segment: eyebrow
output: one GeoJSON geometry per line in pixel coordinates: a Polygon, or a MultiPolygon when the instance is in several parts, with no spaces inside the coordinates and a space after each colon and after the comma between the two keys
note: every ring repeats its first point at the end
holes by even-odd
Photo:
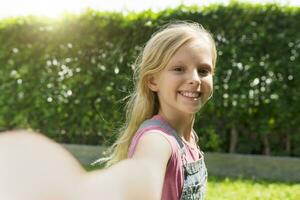
{"type": "MultiPolygon", "coordinates": [[[[201,67],[208,68],[212,71],[213,71],[213,69],[212,65],[209,64],[204,62],[201,62],[197,64],[197,67],[201,67]]],[[[183,66],[187,65],[183,62],[181,61],[177,61],[173,64],[177,65],[175,64],[185,65],[183,66]]]]}

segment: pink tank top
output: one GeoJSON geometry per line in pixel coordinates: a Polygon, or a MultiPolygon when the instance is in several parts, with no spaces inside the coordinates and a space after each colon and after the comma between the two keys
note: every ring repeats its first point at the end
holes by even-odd
{"type": "MultiPolygon", "coordinates": [[[[181,155],[179,150],[180,148],[178,143],[174,136],[169,132],[157,125],[151,125],[138,130],[133,138],[129,147],[128,154],[128,158],[131,158],[133,155],[140,138],[146,133],[151,130],[158,130],[162,132],[156,134],[160,134],[166,138],[170,145],[172,149],[171,157],[170,157],[168,162],[164,179],[162,194],[161,200],[179,200],[182,192],[184,180],[183,169],[182,167],[183,165],[181,158],[181,155]]],[[[200,153],[196,146],[195,148],[184,141],[184,146],[186,153],[188,162],[192,162],[198,160],[200,153]]],[[[162,123],[168,124],[161,116],[155,115],[152,119],[160,120],[162,123]]]]}

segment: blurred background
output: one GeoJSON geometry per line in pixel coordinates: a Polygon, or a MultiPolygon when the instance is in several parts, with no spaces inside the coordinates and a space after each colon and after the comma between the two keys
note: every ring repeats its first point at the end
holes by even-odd
{"type": "Polygon", "coordinates": [[[300,116],[300,81],[300,62],[299,58],[300,40],[300,2],[295,0],[285,1],[280,0],[227,1],[208,0],[204,1],[188,0],[176,1],[172,0],[154,1],[114,0],[110,1],[98,0],[83,1],[77,0],[70,1],[0,0],[0,130],[27,129],[38,131],[62,144],[70,151],[89,169],[88,165],[92,160],[101,156],[101,152],[116,139],[119,128],[124,121],[124,113],[125,97],[131,93],[133,86],[132,74],[134,67],[134,62],[145,43],[160,26],[173,20],[190,20],[200,23],[213,34],[217,45],[218,57],[214,81],[215,89],[213,98],[199,113],[194,127],[200,138],[199,145],[207,154],[208,170],[212,177],[209,184],[213,186],[208,195],[208,199],[300,199],[300,116]],[[243,191],[235,191],[235,187],[240,187],[243,191]]]}
{"type": "MultiPolygon", "coordinates": [[[[138,0],[110,0],[109,2],[105,0],[67,0],[63,1],[57,0],[46,0],[42,1],[34,0],[25,0],[21,1],[17,0],[11,0],[9,1],[1,0],[1,10],[0,17],[22,16],[27,15],[44,16],[53,17],[57,17],[61,16],[65,12],[70,12],[74,13],[79,14],[86,9],[90,8],[102,11],[113,11],[120,12],[139,11],[143,11],[149,9],[156,11],[162,10],[168,8],[174,8],[181,4],[188,6],[193,5],[204,6],[209,5],[215,3],[219,4],[228,5],[232,0],[169,0],[156,1],[146,0],[142,3],[138,0]]],[[[240,0],[239,2],[257,3],[261,4],[274,3],[281,5],[300,6],[300,0],[240,0]]]]}

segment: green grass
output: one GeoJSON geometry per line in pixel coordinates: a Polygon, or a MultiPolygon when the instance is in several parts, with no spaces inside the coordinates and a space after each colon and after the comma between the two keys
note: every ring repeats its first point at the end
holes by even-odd
{"type": "Polygon", "coordinates": [[[260,180],[238,179],[223,178],[209,177],[208,188],[206,198],[206,200],[300,200],[300,184],[292,183],[273,182],[260,180]]]}
{"type": "MultiPolygon", "coordinates": [[[[235,178],[222,178],[211,176],[209,176],[208,183],[208,187],[207,191],[206,200],[300,200],[300,183],[289,183],[272,181],[260,180],[253,180],[241,178],[233,179],[235,178]]],[[[86,170],[90,171],[101,168],[99,166],[84,166],[86,170]]]]}

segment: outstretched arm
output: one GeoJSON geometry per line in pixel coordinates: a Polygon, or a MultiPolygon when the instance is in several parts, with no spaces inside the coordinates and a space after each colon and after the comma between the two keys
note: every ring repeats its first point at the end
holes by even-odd
{"type": "Polygon", "coordinates": [[[86,173],[77,160],[68,152],[58,144],[54,142],[42,135],[25,131],[8,131],[10,132],[0,133],[0,199],[15,200],[48,200],[53,199],[60,200],[67,199],[74,200],[72,190],[77,191],[77,186],[80,182],[81,178],[86,173]]]}
{"type": "Polygon", "coordinates": [[[39,134],[29,133],[26,131],[19,131],[15,132],[0,133],[0,199],[21,200],[46,200],[50,199],[63,200],[83,200],[87,199],[92,200],[106,199],[115,200],[160,200],[166,166],[171,154],[171,147],[164,137],[154,132],[148,133],[141,138],[132,159],[127,159],[105,170],[98,170],[88,173],[80,166],[79,162],[58,144],[39,134]]]}
{"type": "Polygon", "coordinates": [[[99,198],[98,193],[105,195],[111,199],[146,200],[160,200],[167,163],[171,155],[171,147],[167,140],[162,135],[152,132],[144,135],[139,141],[132,159],[127,159],[105,170],[96,171],[88,174],[84,182],[85,186],[86,194],[89,195],[87,199],[95,200],[99,198]]]}

